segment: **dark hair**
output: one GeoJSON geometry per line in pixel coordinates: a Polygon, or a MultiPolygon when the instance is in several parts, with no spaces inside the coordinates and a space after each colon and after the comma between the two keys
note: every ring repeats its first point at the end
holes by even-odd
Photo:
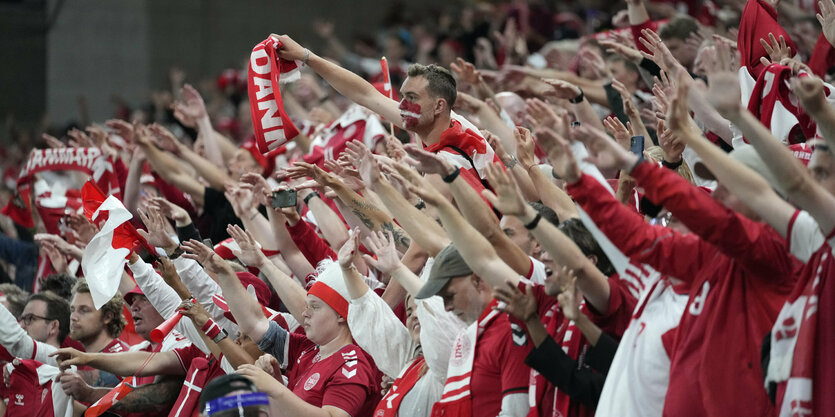
{"type": "Polygon", "coordinates": [[[554,210],[540,202],[528,202],[529,205],[536,210],[539,215],[545,220],[551,223],[555,226],[559,226],[560,222],[558,216],[554,210]]]}
{"type": "Polygon", "coordinates": [[[216,377],[207,383],[200,395],[199,400],[199,411],[203,412],[207,403],[215,399],[223,397],[232,392],[239,391],[259,392],[254,383],[248,378],[242,375],[236,373],[232,373],[216,377]]]}
{"type": "Polygon", "coordinates": [[[700,27],[697,21],[690,16],[682,15],[678,15],[670,20],[670,21],[659,30],[658,35],[662,40],[677,39],[684,41],[693,33],[698,32],[700,27]]]}
{"type": "Polygon", "coordinates": [[[5,296],[9,306],[10,313],[17,319],[20,317],[27,302],[29,295],[29,293],[12,283],[4,283],[0,285],[0,292],[5,296]]]}
{"type": "Polygon", "coordinates": [[[450,109],[453,107],[457,97],[457,87],[456,82],[452,75],[447,69],[435,64],[426,65],[418,64],[412,64],[409,68],[407,74],[410,77],[424,76],[428,82],[427,89],[433,97],[438,97],[444,99],[450,109]]]}
{"type": "MultiPolygon", "coordinates": [[[[120,292],[118,292],[99,309],[102,313],[103,320],[110,314],[111,319],[106,325],[106,330],[109,336],[115,338],[119,336],[124,329],[127,323],[123,313],[124,300],[120,292]]],[[[78,293],[91,293],[85,278],[79,278],[73,288],[72,292],[73,296],[78,293]]]]}
{"type": "Polygon", "coordinates": [[[591,233],[586,228],[578,218],[572,218],[566,220],[559,225],[559,229],[575,243],[586,256],[592,255],[596,257],[596,266],[604,275],[609,276],[614,274],[615,270],[610,261],[591,233]]]}
{"type": "Polygon", "coordinates": [[[49,275],[42,279],[41,286],[41,291],[49,291],[66,300],[70,299],[72,295],[72,289],[77,279],[76,277],[65,273],[55,273],[49,275]]]}
{"type": "Polygon", "coordinates": [[[69,333],[70,327],[70,305],[67,300],[51,292],[40,292],[30,296],[27,303],[36,300],[43,301],[46,305],[46,310],[45,317],[51,320],[57,320],[59,324],[58,342],[60,343],[64,341],[69,333]]]}

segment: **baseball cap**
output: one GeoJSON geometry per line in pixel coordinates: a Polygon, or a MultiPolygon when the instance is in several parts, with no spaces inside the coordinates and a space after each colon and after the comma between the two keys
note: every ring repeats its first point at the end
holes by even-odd
{"type": "MultiPolygon", "coordinates": [[[[780,185],[768,167],[755,150],[753,146],[749,145],[745,145],[736,148],[728,155],[733,159],[743,164],[754,171],[762,177],[776,192],[782,196],[786,195],[785,190],[780,185]]],[[[699,161],[694,166],[693,172],[700,177],[707,180],[716,180],[715,176],[703,162],[699,161]]]]}
{"type": "Polygon", "coordinates": [[[138,285],[136,285],[133,289],[126,293],[123,297],[128,306],[132,305],[133,300],[136,295],[140,295],[144,296],[144,293],[138,285]]]}
{"type": "Polygon", "coordinates": [[[427,280],[415,298],[422,299],[432,297],[442,290],[452,278],[461,277],[474,273],[461,256],[455,246],[451,243],[439,252],[435,258],[427,280]]]}

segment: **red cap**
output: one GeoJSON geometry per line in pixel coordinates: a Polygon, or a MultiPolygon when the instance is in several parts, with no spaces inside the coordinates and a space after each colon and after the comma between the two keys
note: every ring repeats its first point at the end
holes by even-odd
{"type": "Polygon", "coordinates": [[[136,285],[133,289],[126,293],[123,297],[129,306],[132,305],[133,300],[136,295],[140,295],[144,296],[145,294],[144,293],[138,285],[136,285]]]}
{"type": "Polygon", "coordinates": [[[259,165],[261,166],[263,170],[262,175],[267,176],[271,175],[275,167],[275,163],[273,158],[269,158],[264,156],[258,149],[256,144],[254,140],[246,140],[240,147],[248,151],[259,165]]]}

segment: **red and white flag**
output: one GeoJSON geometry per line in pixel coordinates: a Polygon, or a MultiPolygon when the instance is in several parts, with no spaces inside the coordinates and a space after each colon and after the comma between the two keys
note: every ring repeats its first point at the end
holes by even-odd
{"type": "Polygon", "coordinates": [[[387,59],[384,57],[382,57],[380,62],[381,66],[381,71],[384,81],[384,88],[385,94],[387,94],[389,98],[393,99],[394,98],[387,59]]]}
{"type": "Polygon", "coordinates": [[[113,388],[84,412],[84,417],[97,417],[103,414],[108,410],[116,403],[134,390],[135,382],[135,378],[130,376],[121,381],[117,386],[113,388]]]}
{"type": "Polygon", "coordinates": [[[105,198],[104,194],[89,180],[82,188],[82,197],[85,216],[94,224],[98,224],[104,220],[99,232],[93,237],[84,250],[81,265],[88,283],[95,307],[98,309],[113,297],[117,292],[127,258],[132,250],[137,246],[143,243],[148,246],[128,221],[133,217],[120,200],[112,195],[105,198]]]}

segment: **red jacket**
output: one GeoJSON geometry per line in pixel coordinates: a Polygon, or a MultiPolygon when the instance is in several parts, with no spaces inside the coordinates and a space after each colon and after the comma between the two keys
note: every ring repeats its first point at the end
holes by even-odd
{"type": "Polygon", "coordinates": [[[665,227],[649,225],[636,213],[621,204],[596,181],[587,175],[567,190],[618,248],[634,260],[648,264],[662,273],[691,283],[690,297],[673,342],[669,386],[664,407],[664,416],[761,416],[775,413],[763,387],[763,376],[760,363],[760,350],[763,339],[770,329],[795,281],[795,274],[803,265],[789,253],[786,241],[768,225],[753,221],[725,207],[671,171],[648,163],[641,163],[632,174],[650,200],[668,209],[691,230],[691,234],[683,235],[665,227]]]}

